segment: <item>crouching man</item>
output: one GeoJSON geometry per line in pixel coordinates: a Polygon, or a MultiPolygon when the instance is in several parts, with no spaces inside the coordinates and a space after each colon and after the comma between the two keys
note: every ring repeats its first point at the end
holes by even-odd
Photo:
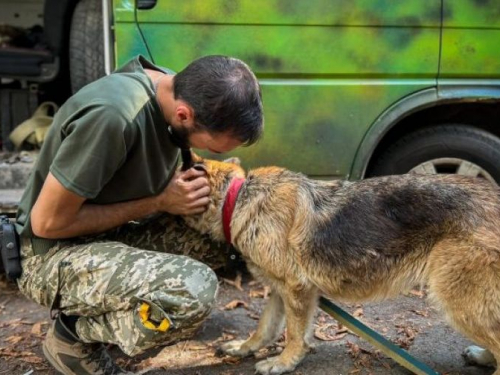
{"type": "Polygon", "coordinates": [[[207,316],[213,306],[218,284],[212,269],[221,265],[227,249],[190,230],[175,216],[202,213],[208,203],[210,190],[203,172],[192,169],[182,172],[177,170],[181,148],[191,147],[218,153],[227,152],[241,145],[250,145],[260,137],[263,129],[263,115],[259,84],[248,66],[238,59],[220,56],[208,56],[193,62],[178,74],[163,70],[141,57],[135,58],[114,73],[83,88],[61,107],[46,138],[18,210],[16,228],[20,236],[23,273],[18,282],[21,292],[30,299],[50,308],[55,319],[43,345],[45,356],[56,369],[65,374],[116,374],[124,372],[111,359],[103,344],[116,344],[128,355],[133,356],[147,349],[189,337],[207,316]]]}

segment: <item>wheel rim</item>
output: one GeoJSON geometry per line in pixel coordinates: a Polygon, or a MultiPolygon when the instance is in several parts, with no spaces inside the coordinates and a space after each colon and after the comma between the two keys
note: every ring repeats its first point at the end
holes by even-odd
{"type": "Polygon", "coordinates": [[[455,174],[467,176],[483,178],[495,184],[497,183],[490,174],[480,166],[469,161],[457,158],[436,158],[438,159],[433,159],[420,164],[410,170],[409,173],[424,174],[455,174]]]}

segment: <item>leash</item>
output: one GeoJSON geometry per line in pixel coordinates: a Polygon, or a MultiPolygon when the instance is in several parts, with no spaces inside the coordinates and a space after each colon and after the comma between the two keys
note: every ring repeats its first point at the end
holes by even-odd
{"type": "Polygon", "coordinates": [[[440,375],[435,371],[425,364],[413,357],[407,352],[388,340],[372,329],[357,319],[326,298],[321,297],[319,303],[320,308],[349,329],[367,341],[382,352],[407,369],[418,375],[440,375]]]}

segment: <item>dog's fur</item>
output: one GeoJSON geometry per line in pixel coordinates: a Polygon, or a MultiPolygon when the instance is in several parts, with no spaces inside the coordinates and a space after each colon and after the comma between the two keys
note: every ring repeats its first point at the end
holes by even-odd
{"type": "MultiPolygon", "coordinates": [[[[286,317],[288,343],[281,355],[257,363],[256,368],[260,374],[277,374],[292,371],[308,352],[312,321],[317,305],[318,293],[337,300],[360,302],[387,299],[418,284],[428,284],[430,298],[441,307],[452,325],[469,338],[488,349],[483,352],[483,360],[500,361],[500,190],[489,182],[456,175],[408,175],[381,177],[354,182],[311,180],[301,174],[275,167],[268,167],[250,171],[240,191],[231,221],[231,239],[246,261],[249,271],[272,287],[271,297],[261,317],[257,331],[248,340],[229,342],[221,347],[224,353],[237,356],[245,356],[272,342],[282,331],[286,317]]],[[[185,218],[189,225],[204,233],[208,233],[216,240],[224,241],[221,210],[232,177],[244,177],[244,172],[237,164],[197,160],[207,172],[211,190],[211,200],[207,211],[200,215],[185,218]]]]}

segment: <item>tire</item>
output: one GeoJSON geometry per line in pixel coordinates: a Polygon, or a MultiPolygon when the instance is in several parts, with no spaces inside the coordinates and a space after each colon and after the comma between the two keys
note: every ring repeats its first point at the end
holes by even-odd
{"type": "Polygon", "coordinates": [[[69,50],[71,89],[74,93],[87,84],[105,75],[104,48],[102,8],[102,0],[81,0],[76,6],[73,14],[70,33],[69,50]]]}
{"type": "Polygon", "coordinates": [[[407,134],[387,149],[379,158],[369,173],[369,177],[375,176],[401,174],[412,172],[417,173],[455,173],[485,178],[493,182],[500,183],[500,139],[488,132],[471,126],[459,124],[451,124],[430,127],[407,134]]]}

